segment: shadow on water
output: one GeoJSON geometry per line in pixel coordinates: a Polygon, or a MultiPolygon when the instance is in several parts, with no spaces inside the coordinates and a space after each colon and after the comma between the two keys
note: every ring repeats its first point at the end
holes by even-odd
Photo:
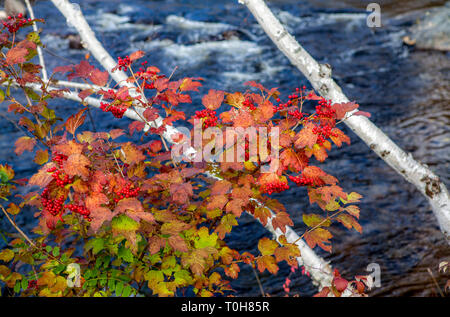
{"type": "MultiPolygon", "coordinates": [[[[450,64],[448,52],[419,51],[402,43],[407,30],[428,7],[442,5],[445,1],[382,1],[383,28],[372,30],[366,26],[365,2],[353,0],[332,1],[328,0],[306,1],[274,0],[269,3],[277,16],[314,57],[333,66],[333,76],[350,99],[358,102],[363,110],[371,112],[373,121],[401,147],[432,168],[449,187],[450,173],[449,162],[450,128],[449,90],[450,64]]],[[[148,1],[88,0],[77,1],[100,39],[113,56],[122,56],[138,49],[146,51],[149,61],[168,75],[177,66],[176,76],[200,76],[206,79],[204,89],[243,90],[244,81],[255,80],[269,87],[278,87],[284,92],[307,83],[304,78],[273,45],[245,8],[232,1],[148,1]]],[[[338,178],[345,191],[359,191],[364,197],[361,206],[362,235],[337,226],[333,229],[334,247],[332,254],[318,251],[348,278],[369,273],[365,270],[371,262],[381,266],[381,287],[373,290],[371,296],[434,296],[437,292],[426,269],[431,267],[442,288],[448,277],[436,273],[439,262],[450,258],[450,253],[425,198],[391,169],[348,129],[343,129],[351,136],[352,144],[330,152],[330,157],[321,167],[338,178]]],[[[66,28],[64,18],[48,1],[36,5],[36,13],[47,20],[42,37],[47,46],[46,59],[51,69],[70,60],[75,63],[84,57],[85,51],[69,48],[69,35],[75,31],[66,28]]],[[[239,227],[227,238],[231,248],[256,252],[257,240],[269,234],[248,216],[242,216],[239,227]]],[[[301,234],[305,229],[302,225],[302,214],[319,211],[309,205],[304,188],[293,188],[275,197],[284,202],[296,225],[295,229],[301,234]]],[[[240,278],[232,283],[239,296],[259,296],[260,292],[251,268],[242,265],[240,278]]],[[[0,162],[6,162],[14,166],[20,177],[30,176],[38,167],[28,163],[33,159],[29,154],[18,158],[9,150],[0,152],[0,162]]],[[[284,296],[282,285],[289,272],[288,266],[282,266],[277,275],[259,274],[264,290],[273,296],[284,296]]],[[[0,146],[7,150],[21,134],[11,122],[0,117],[0,146]]],[[[310,297],[316,291],[307,277],[296,274],[290,278],[292,293],[310,297]]],[[[110,120],[97,110],[92,113],[98,129],[126,128],[129,122],[125,120],[110,120]]],[[[70,102],[57,102],[56,106],[67,116],[76,109],[70,102]]],[[[31,215],[19,220],[19,224],[29,228],[34,221],[31,215]]],[[[191,106],[183,109],[190,116],[198,109],[191,106]]],[[[6,105],[0,103],[0,110],[5,113],[6,105]]],[[[192,105],[201,104],[197,96],[192,105]]],[[[91,129],[90,123],[85,123],[86,129],[91,129]]]]}

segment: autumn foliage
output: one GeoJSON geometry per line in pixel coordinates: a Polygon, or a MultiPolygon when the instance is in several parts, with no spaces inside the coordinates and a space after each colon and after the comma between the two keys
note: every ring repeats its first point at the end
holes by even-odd
{"type": "MultiPolygon", "coordinates": [[[[40,76],[40,67],[31,61],[40,42],[38,33],[31,32],[20,42],[14,28],[4,27],[0,36],[0,43],[3,53],[0,59],[0,78],[6,91],[1,93],[3,102],[9,102],[8,111],[16,114],[18,123],[27,133],[15,142],[15,155],[22,155],[26,150],[35,153],[34,162],[41,168],[27,179],[16,179],[12,167],[5,163],[0,166],[0,196],[7,205],[1,207],[6,219],[13,221],[23,208],[34,210],[40,224],[33,231],[33,240],[25,235],[11,235],[8,247],[0,252],[0,279],[7,287],[24,296],[129,296],[147,294],[162,296],[183,296],[188,289],[200,296],[217,296],[231,294],[230,279],[238,279],[241,265],[251,265],[259,271],[277,274],[280,262],[286,262],[295,271],[298,267],[297,257],[301,256],[298,246],[283,235],[276,241],[262,237],[257,246],[259,253],[239,252],[228,247],[225,238],[238,224],[238,220],[245,211],[265,225],[270,221],[274,228],[286,233],[286,227],[295,225],[283,204],[272,195],[297,186],[306,187],[312,211],[303,212],[303,221],[309,227],[301,236],[311,248],[318,247],[328,252],[332,251],[330,226],[334,223],[361,232],[358,203],[362,196],[355,192],[346,193],[336,178],[319,167],[333,147],[340,147],[351,140],[337,127],[346,114],[359,106],[355,103],[333,104],[303,87],[297,89],[285,99],[276,88],[268,89],[255,82],[246,83],[248,89],[243,92],[230,92],[211,90],[201,97],[202,106],[192,118],[187,117],[179,105],[192,103],[191,94],[200,94],[203,78],[173,78],[166,76],[156,67],[141,61],[145,54],[141,50],[119,60],[113,71],[127,71],[129,75],[127,82],[112,88],[108,87],[109,72],[96,69],[87,58],[78,64],[57,67],[49,82],[43,82],[40,76]],[[279,130],[279,166],[269,174],[261,172],[260,166],[275,163],[259,156],[251,159],[248,152],[243,162],[174,162],[170,154],[172,148],[189,141],[181,135],[173,135],[171,140],[166,139],[165,132],[172,124],[187,125],[195,119],[201,120],[203,129],[216,127],[224,131],[230,127],[265,127],[270,131],[277,126],[279,130]],[[88,97],[102,98],[101,109],[106,117],[121,121],[128,112],[137,115],[140,120],[131,122],[128,129],[97,132],[88,131],[84,124],[88,117],[88,97]],[[57,108],[50,105],[53,100],[63,97],[68,89],[56,89],[55,74],[83,82],[89,87],[79,92],[82,108],[66,119],[59,117],[57,108]],[[68,288],[66,281],[72,271],[68,269],[73,262],[80,266],[81,284],[68,288]],[[27,186],[29,192],[24,196],[16,195],[20,203],[8,202],[17,186],[27,186]],[[13,85],[27,96],[27,103],[22,103],[13,97],[13,85]],[[26,271],[15,271],[15,264],[20,262],[26,271]],[[137,133],[140,137],[140,143],[130,141],[137,133]],[[159,118],[164,118],[159,126],[152,123],[159,118]],[[31,89],[31,84],[38,85],[39,91],[31,89]]],[[[349,283],[336,272],[333,284],[318,294],[340,296],[349,283]]],[[[356,293],[365,292],[360,279],[352,282],[356,293]]],[[[20,28],[28,26],[32,21],[19,22],[20,28]]],[[[202,147],[214,140],[204,139],[202,147]]]]}

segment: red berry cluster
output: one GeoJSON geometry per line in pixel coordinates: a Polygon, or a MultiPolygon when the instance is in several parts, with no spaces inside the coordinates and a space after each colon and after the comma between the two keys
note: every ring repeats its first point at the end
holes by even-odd
{"type": "Polygon", "coordinates": [[[323,98],[324,99],[319,100],[318,104],[316,107],[316,111],[317,115],[322,117],[329,118],[333,118],[334,114],[335,114],[336,110],[332,108],[331,104],[331,100],[327,100],[323,98]]]}
{"type": "Polygon", "coordinates": [[[263,185],[261,188],[261,191],[270,195],[270,194],[274,193],[278,193],[286,190],[289,189],[289,185],[287,183],[280,180],[263,185]]]}
{"type": "Polygon", "coordinates": [[[117,118],[122,118],[127,109],[126,107],[119,106],[111,104],[100,102],[101,106],[100,107],[102,111],[106,112],[110,112],[117,118]]]}
{"type": "Polygon", "coordinates": [[[293,110],[295,111],[289,111],[288,114],[293,117],[299,120],[301,120],[303,118],[304,114],[302,113],[297,109],[293,110]]]}
{"type": "Polygon", "coordinates": [[[216,115],[216,111],[215,111],[208,109],[203,109],[205,110],[197,111],[196,110],[195,114],[194,118],[199,119],[203,119],[203,129],[205,129],[209,127],[216,126],[218,122],[218,119],[216,115]]]}
{"type": "Polygon", "coordinates": [[[56,163],[58,164],[59,170],[57,167],[53,167],[47,170],[48,173],[52,173],[52,177],[54,178],[56,182],[59,187],[63,188],[66,187],[64,186],[73,182],[73,178],[70,177],[62,171],[64,161],[68,158],[66,155],[61,154],[53,153],[53,157],[52,160],[56,163]]]}
{"type": "Polygon", "coordinates": [[[53,167],[49,169],[46,172],[53,173],[52,176],[55,180],[58,186],[62,188],[66,187],[64,186],[73,182],[73,178],[71,178],[66,174],[62,171],[57,169],[56,167],[53,167]],[[62,174],[62,178],[61,176],[62,174]]]}
{"type": "Polygon", "coordinates": [[[118,57],[118,69],[120,70],[124,70],[124,71],[131,65],[131,61],[128,55],[124,58],[118,57]]]}
{"type": "MultiPolygon", "coordinates": [[[[284,109],[289,107],[293,105],[294,101],[299,100],[297,99],[302,99],[302,91],[300,88],[296,88],[296,92],[295,93],[288,96],[288,100],[289,99],[286,103],[281,103],[281,99],[279,98],[276,99],[276,102],[280,103],[278,105],[274,105],[273,108],[274,112],[282,111],[284,109]]],[[[305,85],[304,87],[303,85],[303,90],[306,89],[305,85]]]]}
{"type": "Polygon", "coordinates": [[[53,153],[52,156],[52,161],[58,163],[59,168],[62,169],[63,167],[63,162],[69,158],[65,155],[56,153],[53,153]]]}
{"type": "Polygon", "coordinates": [[[20,12],[17,16],[17,17],[8,16],[6,21],[3,22],[3,26],[8,29],[8,30],[10,33],[14,33],[16,32],[27,23],[32,21],[31,19],[27,19],[23,18],[23,14],[21,13],[20,12]]]}
{"type": "Polygon", "coordinates": [[[51,199],[49,193],[49,189],[47,186],[42,193],[41,196],[41,201],[44,208],[46,210],[51,214],[54,216],[60,215],[61,218],[63,211],[63,205],[66,198],[65,196],[60,196],[59,198],[55,199],[51,199]]]}
{"type": "Polygon", "coordinates": [[[38,280],[30,280],[29,279],[28,284],[27,290],[33,289],[37,289],[38,288],[37,281],[38,280]]]}
{"type": "Polygon", "coordinates": [[[337,137],[337,134],[331,131],[332,129],[332,127],[328,125],[323,125],[325,126],[320,125],[318,126],[314,126],[312,131],[313,133],[318,135],[317,141],[317,144],[322,145],[326,139],[330,137],[331,136],[337,137]]]}
{"type": "Polygon", "coordinates": [[[132,183],[127,183],[125,187],[123,187],[120,191],[116,191],[117,196],[118,197],[113,200],[117,203],[121,200],[125,198],[137,197],[140,190],[140,187],[137,187],[133,189],[131,187],[133,186],[132,183]]]}
{"type": "Polygon", "coordinates": [[[149,62],[145,61],[140,64],[143,66],[138,69],[140,70],[136,72],[136,77],[143,81],[141,86],[145,89],[155,89],[155,85],[154,82],[156,79],[166,77],[163,75],[156,75],[161,71],[156,67],[152,66],[145,68],[148,63],[149,62]]]}
{"type": "Polygon", "coordinates": [[[91,221],[90,212],[85,206],[72,204],[67,204],[64,206],[67,210],[68,209],[73,213],[77,213],[83,216],[83,218],[89,221],[91,221]]]}
{"type": "Polygon", "coordinates": [[[256,107],[253,102],[253,101],[248,98],[246,98],[243,103],[243,106],[247,108],[252,111],[256,109],[256,107]]]}
{"type": "Polygon", "coordinates": [[[299,176],[289,176],[289,179],[293,182],[298,186],[313,186],[314,184],[314,179],[309,177],[299,176]]]}

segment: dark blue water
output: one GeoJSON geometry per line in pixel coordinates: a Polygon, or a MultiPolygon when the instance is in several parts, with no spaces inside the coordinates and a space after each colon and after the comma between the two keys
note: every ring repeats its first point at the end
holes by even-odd
{"type": "MultiPolygon", "coordinates": [[[[334,77],[348,97],[361,105],[361,109],[372,113],[372,120],[400,146],[431,167],[449,187],[449,158],[449,99],[450,65],[448,53],[416,50],[403,44],[402,38],[410,27],[432,1],[402,1],[403,11],[391,3],[382,18],[383,28],[372,30],[366,26],[366,13],[358,1],[276,1],[270,6],[288,29],[319,62],[332,64],[334,77]],[[408,10],[408,3],[415,11],[408,10]]],[[[102,1],[84,0],[77,1],[101,42],[114,57],[127,55],[139,49],[145,51],[149,62],[169,75],[176,68],[174,79],[189,76],[205,78],[202,93],[211,88],[229,91],[244,90],[243,82],[253,79],[268,87],[278,87],[283,92],[308,84],[305,79],[274,46],[246,9],[235,1],[102,1]]],[[[369,293],[374,296],[425,296],[437,294],[427,271],[429,266],[442,286],[448,277],[437,273],[438,262],[450,259],[450,253],[425,198],[391,169],[349,130],[343,127],[352,139],[352,145],[331,151],[330,158],[320,167],[338,178],[345,191],[359,191],[364,197],[361,206],[362,235],[337,226],[333,228],[333,253],[317,252],[323,256],[347,278],[368,273],[365,268],[372,262],[381,265],[381,286],[369,293]]],[[[76,31],[65,26],[65,19],[47,0],[36,4],[36,16],[47,19],[41,40],[48,46],[45,52],[48,69],[84,59],[85,51],[69,48],[68,36],[76,31]]],[[[13,165],[20,178],[30,176],[37,168],[28,152],[19,158],[10,150],[12,141],[22,135],[11,122],[0,116],[0,145],[4,150],[0,152],[0,161],[13,165]]],[[[228,239],[231,248],[256,252],[257,239],[270,235],[249,216],[242,215],[239,225],[228,239]]],[[[302,188],[294,188],[277,196],[286,206],[296,224],[295,228],[300,235],[304,232],[301,213],[319,211],[309,205],[306,193],[302,188]]],[[[260,292],[252,268],[242,265],[239,279],[232,284],[238,296],[259,296],[260,292]]],[[[265,292],[273,296],[284,295],[282,285],[290,270],[283,265],[277,275],[259,274],[265,292]]],[[[309,297],[316,291],[308,278],[295,273],[292,277],[291,293],[309,297]]],[[[127,127],[129,121],[106,118],[102,112],[93,110],[92,114],[98,130],[127,127]]],[[[68,115],[77,110],[77,105],[64,101],[53,103],[59,112],[68,115]]],[[[193,104],[183,110],[189,115],[199,108],[200,100],[197,96],[193,104]]],[[[18,221],[28,229],[34,221],[31,214],[18,221]]],[[[3,103],[0,110],[4,113],[7,105],[3,103]]],[[[93,129],[87,121],[83,127],[93,129]]]]}

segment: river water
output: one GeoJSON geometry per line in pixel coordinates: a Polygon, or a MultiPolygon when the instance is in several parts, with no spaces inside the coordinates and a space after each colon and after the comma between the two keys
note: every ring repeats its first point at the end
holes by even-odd
{"type": "MultiPolygon", "coordinates": [[[[360,108],[371,113],[373,121],[402,148],[427,165],[449,186],[450,171],[449,167],[450,121],[449,93],[450,62],[448,53],[435,51],[421,51],[402,44],[408,28],[430,7],[442,5],[445,1],[379,1],[382,9],[382,28],[372,29],[367,27],[365,5],[353,0],[332,1],[328,0],[305,1],[277,0],[268,2],[275,14],[311,55],[319,61],[333,66],[333,76],[348,97],[360,104],[360,108]]],[[[167,75],[177,68],[174,77],[201,77],[205,79],[203,93],[212,88],[232,91],[243,90],[243,82],[255,80],[268,87],[278,87],[283,92],[308,84],[305,79],[273,45],[246,8],[231,0],[152,1],[84,0],[77,1],[101,42],[114,57],[123,56],[139,49],[146,52],[149,63],[158,67],[167,75]]],[[[370,273],[365,270],[370,263],[379,264],[381,271],[381,285],[370,292],[370,296],[434,296],[438,293],[426,268],[431,268],[441,288],[449,277],[437,272],[439,262],[450,259],[450,249],[445,242],[426,199],[411,185],[393,171],[350,131],[344,128],[351,138],[352,145],[330,151],[330,158],[320,167],[338,178],[344,190],[362,193],[361,214],[362,234],[336,226],[332,230],[334,236],[332,254],[316,250],[347,278],[370,273]]],[[[84,59],[85,51],[70,48],[68,35],[76,33],[73,28],[67,28],[65,19],[47,0],[36,3],[36,16],[47,19],[41,39],[47,46],[45,53],[48,69],[84,59]]],[[[10,150],[12,142],[22,134],[11,122],[0,117],[0,146],[5,150],[0,153],[0,161],[13,165],[21,178],[31,175],[37,168],[27,153],[19,158],[10,150]]],[[[255,252],[258,239],[269,234],[250,217],[242,215],[240,226],[227,238],[231,247],[255,252]]],[[[305,189],[293,188],[276,196],[285,204],[295,223],[297,232],[303,234],[302,213],[318,211],[309,205],[305,189]]],[[[260,296],[260,291],[251,267],[243,265],[238,280],[231,282],[238,296],[260,296]]],[[[282,285],[290,270],[283,265],[277,275],[259,274],[264,291],[272,296],[284,296],[282,285]]],[[[291,295],[310,296],[317,292],[308,277],[297,273],[291,276],[291,295]]],[[[92,111],[97,130],[125,128],[130,121],[106,118],[100,111],[92,111]]],[[[54,104],[62,113],[71,114],[78,106],[63,101],[54,104]]],[[[189,116],[200,107],[198,98],[184,110],[189,116]]],[[[25,228],[34,224],[31,210],[29,215],[19,220],[25,228]]],[[[2,114],[6,105],[0,104],[2,114]]],[[[88,121],[85,128],[92,129],[88,121]]]]}

